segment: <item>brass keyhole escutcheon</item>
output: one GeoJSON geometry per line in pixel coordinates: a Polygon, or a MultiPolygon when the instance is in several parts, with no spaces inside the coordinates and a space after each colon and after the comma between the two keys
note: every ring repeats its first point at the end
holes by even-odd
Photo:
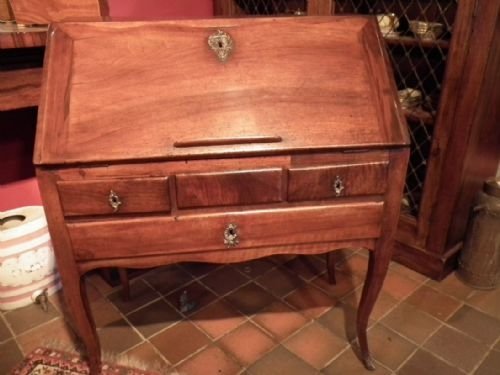
{"type": "Polygon", "coordinates": [[[108,198],[108,202],[109,204],[112,208],[114,213],[116,213],[119,209],[122,204],[122,202],[120,198],[117,193],[112,190],[111,189],[108,198]]]}
{"type": "Polygon", "coordinates": [[[338,197],[342,195],[345,188],[344,183],[341,177],[337,175],[333,184],[333,189],[335,193],[335,196],[338,197]]]}
{"type": "Polygon", "coordinates": [[[238,228],[236,224],[228,224],[224,231],[224,243],[227,248],[231,248],[236,247],[239,243],[239,237],[238,228]]]}
{"type": "Polygon", "coordinates": [[[233,47],[233,41],[229,34],[221,30],[218,30],[208,37],[208,44],[220,62],[226,62],[231,54],[233,47]]]}

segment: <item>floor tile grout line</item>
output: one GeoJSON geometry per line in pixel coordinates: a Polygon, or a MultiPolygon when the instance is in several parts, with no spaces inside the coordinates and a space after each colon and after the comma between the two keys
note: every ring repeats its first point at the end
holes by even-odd
{"type": "Polygon", "coordinates": [[[489,356],[491,352],[495,351],[494,347],[498,344],[496,343],[500,343],[500,336],[490,345],[489,345],[488,349],[485,353],[481,359],[476,365],[471,372],[471,374],[477,371],[477,370],[483,363],[485,359],[489,356]]]}
{"type": "MultiPolygon", "coordinates": [[[[243,323],[236,328],[225,333],[225,334],[213,341],[213,344],[231,358],[243,368],[240,372],[245,370],[249,367],[244,364],[235,356],[229,351],[217,344],[219,341],[233,332],[244,324],[248,322],[248,323],[260,328],[257,324],[250,319],[248,319],[243,323]]],[[[261,355],[256,361],[263,357],[280,345],[280,343],[275,340],[274,341],[274,337],[268,335],[269,338],[273,341],[274,345],[268,350],[261,355]]],[[[267,331],[266,334],[267,335],[267,331]]]]}
{"type": "Polygon", "coordinates": [[[472,304],[468,303],[468,301],[464,301],[464,304],[471,308],[472,308],[486,315],[495,319],[499,320],[498,317],[491,315],[491,313],[479,307],[472,304]]]}
{"type": "MultiPolygon", "coordinates": [[[[483,343],[472,336],[449,324],[448,321],[452,316],[464,306],[467,306],[491,317],[489,313],[473,305],[469,304],[466,298],[462,299],[446,292],[438,289],[429,284],[430,279],[423,279],[414,290],[402,299],[397,299],[397,303],[377,319],[376,322],[381,324],[392,331],[410,341],[413,342],[413,341],[397,331],[387,326],[381,322],[382,320],[417,290],[423,285],[425,285],[430,288],[459,302],[459,306],[445,319],[437,319],[441,324],[412,352],[398,368],[395,372],[404,366],[414,355],[417,350],[421,349],[429,352],[424,346],[437,331],[445,326],[470,338],[477,342],[483,343]]],[[[237,271],[247,278],[249,279],[246,283],[235,289],[220,296],[215,292],[216,298],[207,305],[203,307],[203,309],[211,305],[217,301],[250,283],[254,282],[267,292],[271,293],[278,301],[282,302],[291,307],[293,311],[298,311],[300,314],[300,310],[286,302],[284,298],[298,289],[296,288],[285,296],[281,297],[275,295],[267,288],[255,281],[257,277],[261,276],[266,273],[280,266],[278,265],[273,265],[273,267],[264,273],[254,277],[250,277],[242,272],[241,270],[235,267],[237,271]]],[[[142,279],[145,283],[161,296],[153,300],[126,314],[121,312],[107,297],[120,289],[119,285],[108,293],[104,294],[99,291],[99,293],[107,300],[108,300],[119,313],[131,326],[135,328],[126,317],[126,316],[159,300],[162,299],[171,306],[172,305],[166,298],[166,294],[162,294],[153,287],[148,284],[146,280],[142,279]]],[[[216,342],[226,335],[238,328],[243,324],[249,322],[252,324],[257,325],[250,317],[240,311],[241,316],[245,316],[245,320],[241,322],[238,326],[230,330],[221,336],[214,339],[209,336],[211,344],[216,345],[216,342]]],[[[208,273],[196,278],[194,278],[190,281],[182,285],[175,289],[176,290],[182,289],[182,287],[194,281],[198,281],[209,290],[212,291],[212,289],[206,286],[201,279],[221,268],[221,266],[208,273]]],[[[497,338],[497,340],[488,346],[488,349],[484,355],[472,371],[475,371],[494,348],[494,347],[500,338],[497,338]]],[[[313,319],[305,317],[309,320],[306,324],[292,334],[286,337],[284,341],[288,340],[303,329],[319,319],[319,316],[313,319]]],[[[320,276],[315,276],[309,280],[301,278],[306,284],[311,286],[332,297],[321,288],[312,282],[320,276]]],[[[345,348],[332,359],[329,363],[333,362],[333,361],[352,347],[348,341],[345,348]]],[[[143,341],[127,349],[126,352],[140,345],[145,342],[149,342],[154,348],[156,353],[158,351],[154,345],[153,346],[147,337],[143,341]]],[[[22,335],[31,330],[44,325],[58,318],[59,317],[54,318],[20,334],[22,335]]],[[[192,315],[184,316],[181,312],[182,320],[187,319],[196,326],[191,319],[192,315]]],[[[456,368],[457,368],[454,364],[450,364],[448,361],[432,352],[431,353],[440,359],[456,368]]],[[[359,286],[346,295],[350,295],[363,286],[359,286]]],[[[419,309],[423,313],[435,319],[435,317],[424,311],[419,309]]],[[[11,338],[7,339],[7,341],[17,337],[14,333],[11,338]]],[[[473,295],[475,295],[474,292],[469,293],[468,298],[473,295]]],[[[0,315],[2,319],[6,320],[2,313],[0,315]]],[[[59,314],[63,314],[60,310],[56,308],[59,314]]],[[[206,334],[200,327],[196,328],[206,334]]],[[[401,275],[410,279],[412,278],[405,275],[401,275]]],[[[6,326],[11,330],[10,324],[6,326]]],[[[174,293],[174,289],[168,293],[170,293],[174,293]]],[[[142,336],[139,332],[139,337],[143,337],[142,336]]],[[[282,345],[282,343],[278,343],[277,345],[282,345]]],[[[254,316],[258,314],[258,313],[251,315],[254,316]]],[[[172,323],[169,327],[173,327],[172,323]]],[[[190,353],[190,357],[194,353],[190,353]]],[[[351,256],[355,254],[357,253],[352,253],[351,256]]],[[[326,313],[330,310],[328,310],[323,313],[326,313]]],[[[418,281],[413,279],[412,279],[413,281],[418,281]]],[[[392,270],[396,272],[398,271],[392,270]]],[[[339,300],[341,299],[335,298],[339,300]]]]}
{"type": "MultiPolygon", "coordinates": [[[[440,325],[430,333],[426,339],[420,344],[417,344],[417,349],[413,354],[406,358],[406,360],[400,365],[396,371],[398,371],[403,367],[405,363],[409,361],[416,351],[419,350],[423,350],[431,354],[442,361],[465,374],[467,374],[466,370],[459,367],[445,358],[427,348],[425,345],[436,333],[444,327],[453,328],[454,330],[463,334],[463,332],[455,328],[450,326],[443,320],[437,319],[440,323],[440,325]]],[[[415,343],[414,341],[399,333],[390,327],[383,325],[387,328],[405,338],[411,342],[415,343]]],[[[463,302],[448,318],[450,317],[463,306],[463,302]]],[[[478,363],[480,364],[482,360],[478,363]]]]}
{"type": "Polygon", "coordinates": [[[172,368],[174,367],[170,361],[166,358],[163,355],[157,348],[156,346],[151,343],[147,338],[146,340],[133,346],[123,353],[126,354],[127,354],[134,349],[145,343],[148,343],[152,348],[156,355],[157,355],[166,363],[164,364],[172,368]]]}
{"type": "Polygon", "coordinates": [[[18,334],[15,334],[13,337],[23,353],[23,354],[27,354],[22,349],[17,339],[21,336],[23,336],[30,333],[35,330],[41,327],[43,327],[57,320],[57,319],[61,319],[66,322],[65,318],[62,316],[56,316],[52,318],[39,324],[24,331],[18,334]]]}
{"type": "Polygon", "coordinates": [[[2,343],[7,341],[10,339],[15,339],[16,335],[15,332],[11,326],[11,325],[7,319],[5,317],[3,311],[0,315],[0,318],[9,331],[11,335],[12,336],[1,342],[2,343]]]}
{"type": "MultiPolygon", "coordinates": [[[[413,353],[406,358],[395,371],[399,371],[410,359],[419,349],[425,350],[424,345],[429,341],[431,337],[443,327],[445,323],[444,320],[442,320],[433,316],[427,312],[417,308],[417,307],[410,304],[412,308],[417,310],[431,317],[441,323],[419,344],[408,338],[390,327],[387,326],[380,321],[380,324],[394,332],[398,333],[402,337],[416,345],[416,348],[413,353]]],[[[411,293],[407,297],[400,301],[400,304],[407,300],[407,299],[423,286],[426,285],[428,280],[423,280],[421,284],[411,293]]],[[[459,310],[463,304],[461,301],[460,305],[447,317],[449,318],[459,310]]],[[[438,358],[443,359],[436,355],[434,355],[438,358]]],[[[454,365],[451,366],[458,368],[454,365]]],[[[445,362],[449,364],[446,360],[445,362]]]]}
{"type": "Polygon", "coordinates": [[[443,322],[438,320],[440,323],[423,341],[419,344],[393,329],[381,323],[386,328],[402,337],[408,341],[415,345],[415,349],[410,355],[406,357],[404,361],[397,367],[396,372],[400,370],[415,354],[418,350],[424,350],[429,351],[424,348],[424,344],[439,330],[440,330],[443,325],[443,322]]]}

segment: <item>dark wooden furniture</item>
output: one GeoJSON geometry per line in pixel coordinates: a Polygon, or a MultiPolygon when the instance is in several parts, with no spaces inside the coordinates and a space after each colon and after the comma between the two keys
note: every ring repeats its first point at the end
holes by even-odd
{"type": "Polygon", "coordinates": [[[34,160],[69,311],[87,349],[93,373],[97,374],[100,364],[100,348],[81,275],[100,267],[148,267],[182,261],[235,262],[276,254],[315,254],[348,247],[364,247],[371,250],[367,276],[358,312],[357,327],[362,360],[367,368],[373,368],[366,337],[367,322],[388,268],[398,218],[408,154],[408,136],[403,115],[395,97],[395,88],[375,21],[365,18],[310,18],[186,21],[154,23],[70,23],[53,25],[48,42],[34,160]]]}
{"type": "Polygon", "coordinates": [[[418,2],[409,0],[321,0],[315,1],[293,0],[215,0],[217,15],[222,16],[243,16],[289,14],[298,9],[307,14],[381,14],[394,13],[400,22],[396,34],[384,36],[398,88],[412,87],[423,91],[425,101],[422,107],[405,111],[412,141],[410,159],[406,182],[404,205],[401,213],[396,240],[395,260],[434,279],[442,279],[455,267],[457,256],[461,249],[469,211],[475,194],[480,189],[484,180],[496,174],[500,159],[500,133],[498,109],[500,70],[493,68],[500,48],[499,24],[500,20],[500,1],[460,0],[423,0],[418,2]],[[434,40],[420,38],[410,31],[409,22],[413,20],[440,22],[443,26],[443,33],[434,40]]]}

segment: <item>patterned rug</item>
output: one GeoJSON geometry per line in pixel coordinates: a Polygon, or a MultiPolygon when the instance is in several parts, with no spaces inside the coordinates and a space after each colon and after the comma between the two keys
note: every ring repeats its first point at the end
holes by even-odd
{"type": "MultiPolygon", "coordinates": [[[[12,370],[11,375],[89,375],[89,369],[85,361],[83,361],[79,355],[69,353],[52,349],[42,348],[38,348],[26,357],[22,363],[12,370]]],[[[146,371],[118,365],[112,365],[103,363],[101,375],[162,375],[158,372],[146,371]]]]}

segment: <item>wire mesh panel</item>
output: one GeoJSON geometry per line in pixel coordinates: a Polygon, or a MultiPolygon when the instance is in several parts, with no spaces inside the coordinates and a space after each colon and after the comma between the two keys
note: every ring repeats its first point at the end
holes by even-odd
{"type": "Polygon", "coordinates": [[[305,15],[307,8],[307,0],[234,0],[236,4],[244,14],[251,15],[268,15],[272,16],[281,15],[305,15]]]}
{"type": "MultiPolygon", "coordinates": [[[[386,41],[398,89],[398,94],[407,118],[411,139],[411,151],[402,209],[409,214],[417,216],[420,207],[430,153],[433,133],[441,92],[450,40],[457,7],[457,0],[335,0],[333,14],[363,14],[376,16],[382,33],[386,41]]],[[[241,15],[259,16],[266,15],[307,15],[308,0],[233,0],[241,15]]]]}
{"type": "Polygon", "coordinates": [[[335,14],[355,13],[376,15],[382,33],[387,43],[389,53],[398,88],[398,93],[408,121],[411,139],[411,153],[407,176],[402,210],[416,216],[418,214],[425,180],[436,116],[440,98],[450,38],[457,7],[457,0],[336,0],[335,5],[335,14]]]}

